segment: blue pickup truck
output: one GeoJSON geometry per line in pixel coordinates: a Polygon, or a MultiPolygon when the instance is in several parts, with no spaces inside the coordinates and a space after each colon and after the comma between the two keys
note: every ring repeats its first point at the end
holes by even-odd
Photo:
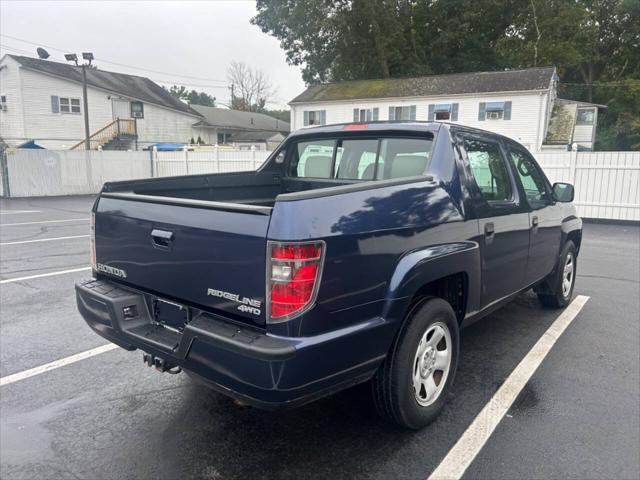
{"type": "Polygon", "coordinates": [[[443,123],[377,122],[316,127],[292,133],[257,171],[124,181],[105,184],[93,207],[91,243],[93,278],[76,284],[77,306],[93,331],[127,350],[142,349],[145,363],[167,373],[185,372],[221,392],[249,404],[266,408],[303,404],[359,383],[370,381],[374,405],[383,416],[407,428],[418,429],[432,421],[444,405],[453,382],[459,355],[459,330],[493,311],[531,287],[546,307],[566,307],[572,296],[583,226],[572,204],[573,186],[562,183],[551,185],[529,152],[513,140],[492,133],[443,123]]]}

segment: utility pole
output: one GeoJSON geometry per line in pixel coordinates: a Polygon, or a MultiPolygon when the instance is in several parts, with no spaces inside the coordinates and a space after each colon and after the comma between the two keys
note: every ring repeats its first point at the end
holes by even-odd
{"type": "Polygon", "coordinates": [[[90,130],[89,123],[88,102],[87,87],[86,70],[86,66],[84,63],[81,68],[82,68],[83,84],[83,100],[84,116],[85,138],[85,148],[87,151],[90,150],[90,130]]]}
{"type": "Polygon", "coordinates": [[[84,118],[85,140],[85,150],[90,151],[90,135],[89,118],[88,103],[87,84],[86,69],[91,66],[92,60],[95,58],[91,52],[83,52],[81,57],[89,62],[81,65],[78,64],[78,56],[75,54],[65,54],[65,59],[68,61],[73,61],[75,65],[81,67],[82,75],[83,97],[84,118]]]}
{"type": "Polygon", "coordinates": [[[233,108],[234,102],[234,96],[235,98],[234,91],[234,86],[233,82],[230,87],[229,87],[231,91],[231,95],[230,108],[233,108]]]}

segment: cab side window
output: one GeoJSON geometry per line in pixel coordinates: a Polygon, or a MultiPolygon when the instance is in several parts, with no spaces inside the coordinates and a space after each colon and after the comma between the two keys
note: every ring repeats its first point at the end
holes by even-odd
{"type": "Polygon", "coordinates": [[[514,200],[512,185],[505,161],[498,143],[471,138],[464,138],[464,146],[472,175],[484,199],[489,203],[502,202],[510,202],[514,200]]]}
{"type": "Polygon", "coordinates": [[[543,174],[534,162],[530,158],[528,154],[518,149],[511,148],[509,158],[521,182],[528,202],[531,208],[535,210],[546,206],[551,203],[551,198],[546,186],[543,174]]]}
{"type": "Polygon", "coordinates": [[[299,142],[294,153],[293,160],[290,166],[290,175],[296,177],[321,178],[331,178],[332,174],[331,169],[334,149],[336,144],[336,140],[316,140],[318,141],[299,142]]]}

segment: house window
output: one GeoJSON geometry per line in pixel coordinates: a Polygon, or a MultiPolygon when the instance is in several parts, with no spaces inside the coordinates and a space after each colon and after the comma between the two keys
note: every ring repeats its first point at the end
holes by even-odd
{"type": "Polygon", "coordinates": [[[63,97],[59,97],[59,106],[58,111],[62,113],[72,113],[77,114],[81,113],[80,103],[80,99],[78,98],[63,97]]]}
{"type": "Polygon", "coordinates": [[[428,107],[428,120],[431,121],[454,121],[454,122],[458,120],[458,103],[451,103],[449,104],[430,104],[428,107]]]}
{"type": "Polygon", "coordinates": [[[478,120],[481,121],[489,120],[493,121],[498,120],[511,120],[511,101],[506,101],[504,102],[481,102],[479,105],[479,113],[478,120]]]}
{"type": "Polygon", "coordinates": [[[316,111],[304,111],[303,116],[304,126],[317,125],[326,125],[326,110],[318,110],[316,111]]]}
{"type": "Polygon", "coordinates": [[[409,106],[389,106],[389,120],[416,120],[416,105],[411,105],[409,106]]]}
{"type": "Polygon", "coordinates": [[[353,111],[353,122],[362,122],[377,121],[379,118],[379,108],[365,109],[361,109],[355,108],[353,111]]]}
{"type": "Polygon", "coordinates": [[[5,95],[1,95],[0,98],[0,110],[5,111],[6,111],[7,107],[7,102],[6,97],[5,95]]]}
{"type": "Polygon", "coordinates": [[[581,108],[577,110],[577,114],[576,125],[593,125],[595,121],[595,109],[591,108],[581,108]]]}
{"type": "Polygon", "coordinates": [[[133,101],[130,103],[131,109],[131,117],[134,118],[140,119],[144,118],[144,112],[143,103],[138,101],[133,101]]]}

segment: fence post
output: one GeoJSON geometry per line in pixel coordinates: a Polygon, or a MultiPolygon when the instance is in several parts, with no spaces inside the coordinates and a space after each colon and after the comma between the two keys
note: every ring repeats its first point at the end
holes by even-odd
{"type": "Polygon", "coordinates": [[[255,145],[251,145],[252,157],[253,170],[257,169],[256,168],[256,149],[255,145]]]}
{"type": "Polygon", "coordinates": [[[185,146],[183,150],[184,150],[184,161],[186,173],[186,175],[189,175],[189,171],[188,154],[188,148],[185,146]]]}
{"type": "Polygon", "coordinates": [[[150,177],[153,178],[155,177],[154,158],[154,151],[156,147],[154,146],[149,149],[150,174],[150,177]]]}
{"type": "Polygon", "coordinates": [[[215,172],[218,173],[220,172],[220,168],[219,149],[217,142],[214,146],[215,156],[215,172]]]}
{"type": "Polygon", "coordinates": [[[11,197],[10,190],[9,174],[8,165],[7,152],[6,150],[1,153],[0,158],[0,168],[2,172],[3,196],[7,198],[11,197]]]}
{"type": "Polygon", "coordinates": [[[577,154],[578,156],[577,144],[573,144],[572,148],[570,152],[570,183],[575,186],[576,176],[577,154]]]}

